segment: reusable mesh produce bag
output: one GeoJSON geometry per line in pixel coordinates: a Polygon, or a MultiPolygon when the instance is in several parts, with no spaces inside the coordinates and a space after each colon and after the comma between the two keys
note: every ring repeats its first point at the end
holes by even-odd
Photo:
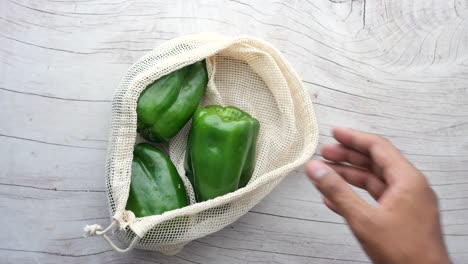
{"type": "Polygon", "coordinates": [[[232,223],[254,206],[263,198],[290,172],[307,161],[314,153],[318,139],[318,131],[313,107],[309,96],[303,87],[301,80],[277,49],[264,41],[246,36],[227,36],[211,33],[184,36],[169,41],[156,48],[133,65],[126,74],[115,94],[112,107],[111,132],[108,149],[106,171],[106,184],[112,224],[104,230],[98,225],[87,226],[85,230],[88,235],[101,235],[118,251],[124,252],[134,247],[161,252],[170,255],[177,254],[188,242],[217,231],[232,223]],[[158,215],[136,218],[132,212],[125,210],[129,192],[133,151],[137,136],[136,129],[137,119],[136,106],[140,93],[150,84],[162,76],[203,59],[207,59],[207,67],[209,78],[208,87],[200,105],[220,104],[236,106],[258,119],[260,123],[260,131],[258,139],[255,171],[247,186],[236,191],[201,203],[196,203],[193,189],[185,175],[183,164],[188,133],[190,128],[190,122],[170,141],[168,151],[184,182],[191,205],[158,215]],[[105,233],[115,229],[114,234],[127,246],[124,250],[116,247],[105,233]]]}

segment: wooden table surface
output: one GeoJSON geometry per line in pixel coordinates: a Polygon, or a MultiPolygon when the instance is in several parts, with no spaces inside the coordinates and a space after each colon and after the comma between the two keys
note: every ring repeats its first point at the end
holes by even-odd
{"type": "Polygon", "coordinates": [[[256,207],[235,223],[219,232],[191,243],[178,256],[170,257],[150,252],[136,251],[126,254],[114,253],[101,238],[82,238],[82,228],[87,224],[98,223],[107,227],[109,219],[104,182],[104,170],[112,95],[125,72],[136,60],[166,40],[185,34],[203,31],[214,31],[229,34],[248,34],[267,40],[280,49],[300,75],[314,102],[320,126],[320,144],[331,142],[330,128],[336,126],[352,127],[386,136],[428,177],[439,198],[446,242],[455,263],[468,263],[468,6],[467,0],[444,1],[406,0],[308,0],[249,1],[245,0],[156,1],[150,0],[1,0],[0,5],[0,202],[1,214],[0,263],[360,263],[369,261],[341,218],[329,211],[320,201],[320,196],[299,170],[293,173],[256,207]]]}

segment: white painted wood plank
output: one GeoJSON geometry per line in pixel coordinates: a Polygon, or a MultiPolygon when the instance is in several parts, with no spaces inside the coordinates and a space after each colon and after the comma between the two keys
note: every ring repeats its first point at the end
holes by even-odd
{"type": "Polygon", "coordinates": [[[96,0],[46,1],[8,0],[0,3],[0,166],[0,205],[4,213],[0,225],[8,227],[0,236],[0,250],[8,263],[247,263],[347,263],[368,261],[341,218],[328,211],[320,202],[320,197],[299,170],[288,178],[263,201],[235,224],[215,234],[191,243],[177,257],[167,257],[154,253],[138,251],[123,255],[110,251],[107,245],[98,238],[86,239],[80,237],[83,225],[96,222],[103,225],[108,223],[107,204],[104,191],[104,165],[112,95],[124,73],[132,63],[165,40],[185,34],[202,31],[216,31],[228,34],[249,34],[268,40],[281,50],[301,76],[314,101],[320,125],[321,144],[332,142],[330,127],[347,126],[384,135],[394,142],[411,161],[427,175],[439,197],[446,240],[455,264],[468,262],[468,216],[468,88],[468,10],[468,5],[462,1],[365,1],[289,1],[194,1],[96,0]]]}

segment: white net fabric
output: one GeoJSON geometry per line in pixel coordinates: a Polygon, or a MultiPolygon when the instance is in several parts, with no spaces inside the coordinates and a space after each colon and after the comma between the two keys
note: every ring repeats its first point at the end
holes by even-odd
{"type": "Polygon", "coordinates": [[[247,36],[231,37],[215,34],[197,34],[182,37],[167,42],[150,52],[131,67],[115,94],[113,103],[111,129],[106,170],[107,191],[111,214],[123,229],[119,229],[116,233],[122,242],[128,244],[136,236],[141,237],[135,246],[139,248],[159,251],[165,254],[175,254],[191,241],[217,231],[232,223],[254,206],[278,184],[288,173],[308,160],[314,153],[318,139],[318,131],[312,104],[309,96],[303,87],[300,79],[279,51],[266,42],[247,36]],[[247,186],[232,193],[201,203],[194,203],[194,194],[189,182],[184,176],[183,162],[190,122],[169,144],[169,154],[183,179],[192,205],[159,215],[140,218],[131,217],[131,213],[125,211],[130,186],[132,153],[136,138],[136,106],[139,95],[150,83],[171,72],[207,57],[209,84],[201,105],[217,104],[238,106],[259,120],[261,126],[257,146],[256,166],[252,178],[247,186]]]}

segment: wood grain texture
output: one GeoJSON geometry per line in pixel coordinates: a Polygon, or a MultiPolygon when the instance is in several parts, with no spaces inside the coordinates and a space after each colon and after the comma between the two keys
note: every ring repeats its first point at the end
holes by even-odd
{"type": "Polygon", "coordinates": [[[93,223],[110,224],[104,188],[104,168],[112,95],[129,66],[146,53],[166,40],[185,34],[203,31],[214,31],[230,34],[250,34],[269,41],[280,49],[300,75],[314,102],[320,126],[321,144],[331,142],[330,127],[347,126],[387,136],[419,168],[426,174],[439,197],[445,236],[454,263],[468,263],[468,82],[468,2],[464,0],[445,1],[403,0],[287,0],[265,1],[230,0],[169,1],[137,0],[5,0],[0,2],[0,107],[0,206],[2,210],[0,244],[2,263],[369,263],[341,218],[328,211],[320,201],[320,195],[307,181],[300,170],[292,174],[256,207],[234,224],[215,234],[193,242],[174,258],[137,250],[127,254],[114,253],[100,238],[82,239],[82,226],[93,223]]]}

